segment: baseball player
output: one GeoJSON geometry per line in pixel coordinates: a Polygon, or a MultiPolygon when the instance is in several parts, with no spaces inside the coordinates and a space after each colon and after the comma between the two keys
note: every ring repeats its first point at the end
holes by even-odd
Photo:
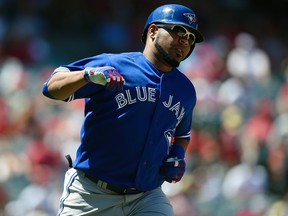
{"type": "Polygon", "coordinates": [[[144,28],[142,40],[145,45],[143,52],[132,52],[116,54],[102,54],[77,61],[73,63],[56,68],[48,80],[44,83],[42,91],[44,95],[52,99],[61,100],[68,102],[76,99],[85,98],[85,115],[81,131],[80,144],[76,154],[76,159],[66,173],[65,177],[63,194],[60,200],[59,216],[78,215],[105,215],[118,216],[122,215],[153,216],[161,215],[172,216],[173,212],[172,206],[161,189],[161,184],[165,181],[172,183],[180,181],[185,171],[185,150],[189,142],[192,114],[196,101],[196,94],[192,83],[177,68],[181,62],[190,55],[196,44],[203,41],[203,37],[197,29],[198,24],[196,14],[190,9],[184,6],[176,4],[168,4],[156,8],[149,16],[144,28]]]}

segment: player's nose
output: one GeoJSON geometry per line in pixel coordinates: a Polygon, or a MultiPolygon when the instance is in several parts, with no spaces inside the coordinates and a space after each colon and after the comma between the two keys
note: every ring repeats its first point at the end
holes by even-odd
{"type": "Polygon", "coordinates": [[[180,44],[185,46],[189,46],[189,43],[188,36],[184,37],[179,38],[179,40],[180,44]]]}

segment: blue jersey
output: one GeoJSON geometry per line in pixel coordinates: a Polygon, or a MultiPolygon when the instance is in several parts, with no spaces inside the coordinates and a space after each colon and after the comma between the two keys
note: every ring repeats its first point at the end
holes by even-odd
{"type": "Polygon", "coordinates": [[[93,177],[112,184],[120,185],[144,191],[150,190],[160,186],[164,181],[159,174],[159,169],[168,153],[174,137],[189,139],[191,130],[192,114],[196,101],[196,95],[194,87],[190,80],[176,68],[169,72],[162,73],[139,52],[116,54],[103,54],[88,58],[63,66],[71,71],[82,70],[86,67],[114,66],[125,79],[124,91],[120,92],[108,90],[103,86],[91,82],[78,90],[65,101],[68,101],[85,97],[85,115],[81,131],[81,142],[77,151],[74,168],[81,170],[93,177]]]}

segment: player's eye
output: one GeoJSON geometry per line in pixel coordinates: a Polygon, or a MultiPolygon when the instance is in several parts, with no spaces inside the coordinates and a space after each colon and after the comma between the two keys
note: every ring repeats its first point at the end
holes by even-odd
{"type": "Polygon", "coordinates": [[[190,45],[193,45],[195,43],[195,39],[196,39],[194,34],[188,31],[188,30],[181,26],[176,25],[172,27],[171,30],[171,31],[177,35],[182,38],[188,36],[188,40],[190,45]]]}
{"type": "Polygon", "coordinates": [[[196,38],[194,34],[190,32],[185,28],[181,26],[177,25],[168,25],[158,24],[157,26],[161,28],[163,28],[167,30],[169,30],[181,38],[187,37],[189,44],[189,45],[193,45],[195,42],[196,38]]]}
{"type": "Polygon", "coordinates": [[[174,26],[171,30],[175,33],[180,36],[180,35],[184,36],[186,33],[186,31],[183,27],[179,26],[174,26]]]}

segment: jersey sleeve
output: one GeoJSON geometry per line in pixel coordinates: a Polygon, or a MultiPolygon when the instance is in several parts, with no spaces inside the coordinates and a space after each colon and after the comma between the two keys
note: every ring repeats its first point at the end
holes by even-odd
{"type": "Polygon", "coordinates": [[[190,99],[187,106],[188,108],[185,112],[184,116],[183,117],[177,126],[174,134],[175,138],[181,138],[189,140],[192,127],[193,114],[194,108],[196,104],[196,92],[194,87],[192,84],[191,94],[189,98],[191,98],[190,99]]]}
{"type": "Polygon", "coordinates": [[[181,138],[189,140],[190,138],[191,129],[192,125],[192,111],[191,111],[187,113],[176,128],[175,133],[175,138],[181,138]]]}
{"type": "Polygon", "coordinates": [[[43,85],[42,87],[42,91],[43,95],[51,99],[57,99],[53,97],[48,90],[48,83],[51,78],[58,72],[63,71],[69,72],[69,69],[65,67],[59,67],[57,68],[56,68],[46,81],[43,85]]]}

